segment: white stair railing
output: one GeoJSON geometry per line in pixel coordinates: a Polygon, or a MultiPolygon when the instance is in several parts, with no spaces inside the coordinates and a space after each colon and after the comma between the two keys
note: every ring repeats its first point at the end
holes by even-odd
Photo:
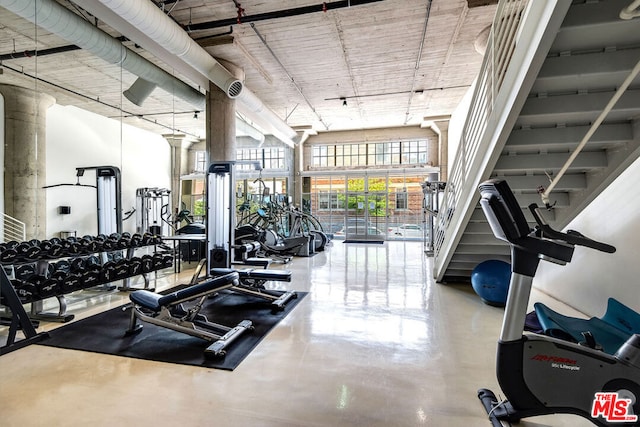
{"type": "Polygon", "coordinates": [[[0,224],[0,241],[4,242],[13,241],[11,240],[20,242],[25,241],[26,237],[26,224],[4,213],[2,213],[2,221],[0,224]]]}
{"type": "Polygon", "coordinates": [[[511,127],[529,91],[526,82],[531,86],[570,5],[570,0],[549,1],[545,0],[500,0],[497,9],[484,58],[462,132],[455,158],[450,169],[444,197],[441,204],[434,237],[434,277],[439,281],[443,279],[447,265],[450,261],[478,200],[477,187],[482,180],[488,178],[506,140],[511,127]]]}

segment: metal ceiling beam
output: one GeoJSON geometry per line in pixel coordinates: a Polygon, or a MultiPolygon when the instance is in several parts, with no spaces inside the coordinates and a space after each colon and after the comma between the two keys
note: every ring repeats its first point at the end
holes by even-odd
{"type": "Polygon", "coordinates": [[[189,32],[205,30],[230,26],[245,23],[249,23],[261,21],[302,15],[312,13],[322,12],[377,2],[384,0],[343,0],[345,1],[325,2],[315,5],[281,10],[252,15],[241,15],[231,18],[194,24],[183,25],[183,29],[189,32]]]}

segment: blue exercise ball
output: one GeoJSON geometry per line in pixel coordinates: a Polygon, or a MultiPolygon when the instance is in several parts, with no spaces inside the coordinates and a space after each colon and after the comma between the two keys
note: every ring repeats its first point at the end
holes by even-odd
{"type": "Polygon", "coordinates": [[[471,274],[471,281],[474,291],[479,295],[483,302],[491,305],[503,307],[506,303],[511,274],[511,268],[509,263],[499,260],[487,260],[477,265],[473,270],[471,274]]]}

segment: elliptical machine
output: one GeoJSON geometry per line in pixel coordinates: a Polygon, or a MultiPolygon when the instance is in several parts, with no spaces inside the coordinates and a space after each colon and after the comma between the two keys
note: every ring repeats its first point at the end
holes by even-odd
{"type": "Polygon", "coordinates": [[[539,225],[538,230],[531,230],[517,201],[505,180],[489,180],[479,186],[482,208],[496,237],[509,243],[511,247],[512,273],[501,333],[498,343],[497,360],[497,379],[507,400],[498,401],[494,393],[487,389],[479,389],[478,395],[495,427],[502,426],[500,420],[515,422],[527,417],[559,413],[575,414],[588,419],[598,426],[640,426],[640,334],[635,334],[613,355],[582,345],[542,335],[524,333],[525,320],[533,279],[541,259],[563,265],[571,261],[575,245],[584,246],[610,253],[615,252],[615,247],[589,239],[576,231],[564,233],[553,230],[540,215],[535,204],[528,206],[539,225]]]}

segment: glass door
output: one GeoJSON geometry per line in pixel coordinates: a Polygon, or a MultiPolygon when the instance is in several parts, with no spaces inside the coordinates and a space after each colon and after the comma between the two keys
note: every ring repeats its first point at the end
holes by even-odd
{"type": "MultiPolygon", "coordinates": [[[[370,184],[374,188],[379,185],[380,178],[370,178],[366,176],[358,177],[351,176],[347,180],[345,219],[344,233],[347,240],[384,240],[386,236],[385,230],[386,218],[386,193],[381,191],[369,192],[370,184]]],[[[382,178],[383,183],[387,181],[382,178]]]]}

